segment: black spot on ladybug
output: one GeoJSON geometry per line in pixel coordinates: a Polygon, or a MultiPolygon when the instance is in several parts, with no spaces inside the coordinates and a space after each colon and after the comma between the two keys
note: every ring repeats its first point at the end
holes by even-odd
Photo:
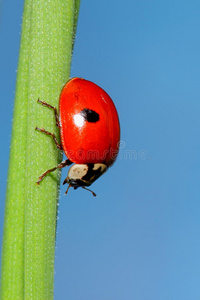
{"type": "Polygon", "coordinates": [[[88,168],[88,170],[86,174],[82,177],[82,180],[89,181],[93,175],[94,177],[95,175],[96,180],[99,176],[100,178],[101,172],[101,167],[100,167],[96,170],[94,170],[94,164],[90,163],[91,164],[87,164],[88,168]]]}
{"type": "Polygon", "coordinates": [[[83,118],[84,116],[85,121],[93,123],[97,123],[95,122],[99,121],[99,114],[96,112],[92,110],[85,108],[80,112],[80,114],[83,118]]]}

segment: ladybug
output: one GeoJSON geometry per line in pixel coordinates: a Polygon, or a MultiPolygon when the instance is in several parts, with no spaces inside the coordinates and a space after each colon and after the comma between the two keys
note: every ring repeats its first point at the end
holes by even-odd
{"type": "Polygon", "coordinates": [[[49,132],[42,128],[35,127],[35,129],[48,135],[52,136],[57,147],[64,152],[67,158],[57,166],[44,172],[39,178],[37,185],[49,173],[57,169],[73,164],[69,170],[68,175],[62,184],[68,184],[66,194],[71,186],[75,189],[79,187],[91,191],[95,197],[97,195],[87,188],[98,178],[113,164],[117,157],[120,137],[120,128],[117,110],[112,100],[104,90],[92,82],[81,78],[76,77],[69,80],[62,89],[59,102],[59,116],[56,108],[45,102],[38,99],[39,103],[54,110],[56,124],[60,130],[61,145],[54,134],[49,132]]]}

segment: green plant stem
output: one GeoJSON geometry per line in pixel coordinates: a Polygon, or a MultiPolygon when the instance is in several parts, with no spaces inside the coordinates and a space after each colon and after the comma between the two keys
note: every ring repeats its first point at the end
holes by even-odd
{"type": "Polygon", "coordinates": [[[37,103],[38,98],[49,103],[54,106],[58,106],[59,95],[62,87],[69,78],[72,52],[79,7],[79,0],[25,0],[21,41],[17,80],[12,135],[7,191],[4,230],[2,257],[1,292],[1,299],[20,299],[53,299],[54,256],[57,206],[58,198],[59,180],[60,176],[58,171],[46,177],[39,186],[36,185],[37,177],[47,169],[54,167],[60,162],[62,156],[55,146],[51,138],[35,130],[35,126],[42,127],[54,133],[59,137],[58,130],[55,125],[54,115],[51,110],[37,103]]]}

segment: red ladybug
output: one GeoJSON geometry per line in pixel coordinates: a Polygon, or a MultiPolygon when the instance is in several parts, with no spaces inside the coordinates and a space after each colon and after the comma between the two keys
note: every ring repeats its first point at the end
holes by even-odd
{"type": "MultiPolygon", "coordinates": [[[[49,173],[59,168],[74,164],[68,171],[68,175],[62,184],[69,183],[66,194],[70,186],[76,188],[81,187],[87,189],[86,186],[89,186],[107,170],[107,168],[113,164],[117,156],[120,137],[120,128],[118,116],[114,103],[107,93],[101,88],[92,82],[79,78],[72,78],[65,85],[61,92],[59,106],[59,118],[56,108],[38,99],[38,102],[45,106],[52,108],[55,113],[56,125],[60,128],[61,146],[58,142],[54,134],[40,128],[36,127],[36,130],[40,131],[52,136],[58,148],[64,151],[68,159],[59,164],[58,166],[43,173],[39,178],[37,184],[49,173]]],[[[95,197],[97,195],[92,192],[95,197]]]]}

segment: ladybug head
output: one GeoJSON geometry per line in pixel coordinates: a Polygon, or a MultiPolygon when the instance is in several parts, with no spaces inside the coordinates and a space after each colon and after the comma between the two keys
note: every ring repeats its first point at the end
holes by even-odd
{"type": "Polygon", "coordinates": [[[75,164],[70,168],[68,172],[68,176],[66,178],[63,183],[64,184],[68,183],[69,185],[65,194],[67,194],[68,191],[70,187],[74,187],[75,190],[79,187],[81,187],[92,192],[95,197],[97,195],[96,194],[90,190],[85,187],[89,186],[97,179],[107,170],[107,166],[105,164],[99,163],[94,164],[90,163],[92,164],[75,164]]]}

